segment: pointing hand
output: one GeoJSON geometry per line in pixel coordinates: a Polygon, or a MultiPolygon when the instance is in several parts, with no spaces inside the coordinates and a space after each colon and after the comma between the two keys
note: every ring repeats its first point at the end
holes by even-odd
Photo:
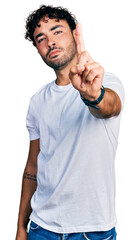
{"type": "Polygon", "coordinates": [[[85,50],[84,39],[83,41],[82,33],[81,24],[77,24],[75,29],[73,33],[76,42],[77,50],[77,64],[73,66],[70,70],[70,74],[69,75],[72,83],[74,87],[78,90],[79,90],[83,97],[91,101],[93,101],[99,97],[101,92],[102,82],[104,74],[104,69],[97,63],[91,58],[90,54],[86,51],[85,50]]]}

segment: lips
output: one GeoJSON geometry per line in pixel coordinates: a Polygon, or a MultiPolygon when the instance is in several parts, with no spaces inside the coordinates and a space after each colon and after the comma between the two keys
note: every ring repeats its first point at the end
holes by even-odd
{"type": "Polygon", "coordinates": [[[51,51],[49,55],[50,59],[51,58],[58,54],[59,52],[60,54],[60,50],[53,50],[55,51],[51,51]]]}

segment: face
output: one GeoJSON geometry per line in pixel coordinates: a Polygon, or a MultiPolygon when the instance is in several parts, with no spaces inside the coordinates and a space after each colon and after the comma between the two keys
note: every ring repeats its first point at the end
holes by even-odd
{"type": "Polygon", "coordinates": [[[76,54],[76,44],[72,33],[68,24],[65,20],[61,20],[57,21],[56,19],[49,19],[47,16],[40,20],[39,25],[40,27],[37,26],[34,33],[34,37],[38,51],[45,63],[49,66],[55,70],[60,70],[65,68],[74,58],[76,54]]]}

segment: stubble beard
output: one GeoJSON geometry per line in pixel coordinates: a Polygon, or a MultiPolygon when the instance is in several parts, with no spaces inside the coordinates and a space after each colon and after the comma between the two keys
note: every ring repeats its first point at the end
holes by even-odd
{"type": "MultiPolygon", "coordinates": [[[[66,52],[63,56],[57,59],[57,57],[52,58],[52,61],[49,60],[47,56],[46,57],[42,57],[43,61],[50,67],[54,69],[56,71],[64,69],[68,64],[72,61],[76,54],[76,44],[74,40],[68,47],[67,46],[66,52]]],[[[62,50],[63,52],[63,49],[62,50]]]]}

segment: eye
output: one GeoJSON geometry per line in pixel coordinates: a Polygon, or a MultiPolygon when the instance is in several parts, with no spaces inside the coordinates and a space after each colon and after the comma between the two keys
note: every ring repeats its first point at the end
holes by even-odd
{"type": "Polygon", "coordinates": [[[63,32],[61,31],[57,31],[53,34],[57,35],[63,32]]]}
{"type": "Polygon", "coordinates": [[[44,38],[40,39],[39,38],[38,43],[40,43],[44,40],[46,39],[44,38]]]}

